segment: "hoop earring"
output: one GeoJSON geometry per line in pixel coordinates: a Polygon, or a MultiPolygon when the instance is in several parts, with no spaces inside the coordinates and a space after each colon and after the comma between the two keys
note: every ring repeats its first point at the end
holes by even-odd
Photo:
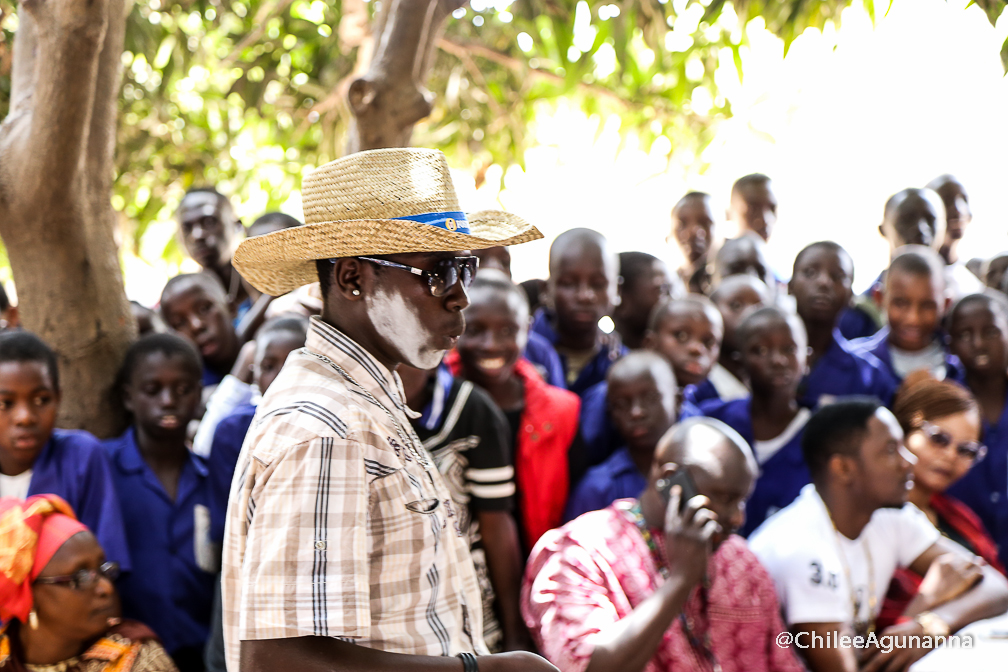
{"type": "Polygon", "coordinates": [[[29,626],[32,630],[37,630],[39,626],[37,614],[35,610],[36,609],[32,609],[29,614],[28,618],[29,626]]]}
{"type": "Polygon", "coordinates": [[[351,293],[354,296],[360,296],[360,290],[358,289],[353,289],[351,293]]]}

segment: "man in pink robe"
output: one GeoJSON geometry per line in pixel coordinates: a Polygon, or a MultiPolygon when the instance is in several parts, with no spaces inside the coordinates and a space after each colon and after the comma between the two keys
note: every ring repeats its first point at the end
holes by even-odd
{"type": "Polygon", "coordinates": [[[564,672],[787,672],[803,670],[790,647],[778,647],[776,636],[785,632],[773,582],[741,537],[731,534],[744,523],[744,502],[755,478],[756,466],[748,445],[732,430],[715,419],[694,418],[671,428],[657,447],[648,487],[639,500],[619,500],[605,510],[590,512],[540,538],[528,562],[521,598],[523,617],[542,653],[564,672]],[[681,487],[675,484],[667,496],[661,492],[680,470],[688,472],[699,494],[686,501],[680,513],[681,487]]]}

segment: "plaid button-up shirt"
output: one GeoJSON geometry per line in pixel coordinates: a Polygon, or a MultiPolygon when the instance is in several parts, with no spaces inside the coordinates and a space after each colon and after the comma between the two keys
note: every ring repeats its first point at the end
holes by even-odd
{"type": "Polygon", "coordinates": [[[229,671],[238,672],[240,641],[324,635],[391,652],[447,657],[463,651],[487,653],[482,634],[481,596],[467,543],[458,526],[459,517],[440,474],[411,427],[399,379],[343,333],[314,317],[305,348],[292,354],[261,402],[239,458],[228,505],[222,580],[225,644],[229,671]]]}

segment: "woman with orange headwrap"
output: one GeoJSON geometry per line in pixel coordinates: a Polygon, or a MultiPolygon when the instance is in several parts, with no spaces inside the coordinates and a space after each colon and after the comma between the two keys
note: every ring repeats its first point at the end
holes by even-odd
{"type": "Polygon", "coordinates": [[[105,559],[104,553],[93,534],[77,520],[65,501],[54,495],[39,495],[22,502],[12,498],[0,498],[0,621],[5,624],[0,629],[0,672],[175,672],[176,668],[149,628],[136,622],[124,621],[119,617],[119,604],[113,581],[118,575],[118,565],[105,559]]]}

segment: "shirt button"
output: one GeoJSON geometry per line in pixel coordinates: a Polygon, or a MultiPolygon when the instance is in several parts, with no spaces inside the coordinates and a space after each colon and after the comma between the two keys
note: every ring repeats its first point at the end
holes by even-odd
{"type": "Polygon", "coordinates": [[[538,433],[533,433],[531,436],[531,440],[534,441],[538,441],[540,437],[538,433]]]}
{"type": "Polygon", "coordinates": [[[543,430],[546,431],[550,431],[552,428],[552,423],[550,422],[545,422],[543,426],[543,430]]]}
{"type": "Polygon", "coordinates": [[[321,540],[315,542],[314,546],[316,550],[325,550],[326,548],[326,542],[321,540]]]}
{"type": "Polygon", "coordinates": [[[526,425],[525,430],[527,432],[533,432],[534,428],[535,427],[531,424],[527,424],[529,425],[526,425]]]}

